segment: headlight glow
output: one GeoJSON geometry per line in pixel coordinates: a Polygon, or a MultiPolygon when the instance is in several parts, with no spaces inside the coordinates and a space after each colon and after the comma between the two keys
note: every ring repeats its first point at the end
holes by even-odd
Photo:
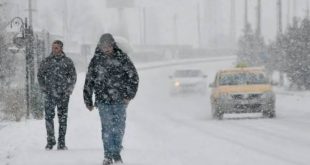
{"type": "Polygon", "coordinates": [[[264,99],[269,98],[274,98],[274,94],[271,90],[270,92],[263,93],[261,97],[262,98],[264,99]]]}
{"type": "Polygon", "coordinates": [[[174,86],[178,87],[179,85],[180,87],[180,82],[179,81],[175,81],[174,84],[174,86]]]}
{"type": "Polygon", "coordinates": [[[223,100],[231,100],[232,99],[231,95],[227,94],[224,94],[220,96],[220,99],[223,100]]]}

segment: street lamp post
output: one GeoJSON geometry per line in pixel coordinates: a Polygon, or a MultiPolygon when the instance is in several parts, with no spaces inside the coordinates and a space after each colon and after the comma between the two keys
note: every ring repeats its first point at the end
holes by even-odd
{"type": "Polygon", "coordinates": [[[14,25],[15,26],[19,27],[20,33],[22,34],[21,36],[17,36],[17,35],[14,37],[13,42],[17,47],[22,48],[20,47],[25,47],[26,53],[26,80],[26,102],[27,106],[26,113],[26,118],[28,119],[30,115],[30,109],[32,109],[34,94],[34,64],[33,37],[33,31],[31,26],[28,26],[27,22],[27,18],[26,17],[24,22],[23,19],[19,17],[15,17],[10,21],[10,25],[12,29],[14,25]]]}

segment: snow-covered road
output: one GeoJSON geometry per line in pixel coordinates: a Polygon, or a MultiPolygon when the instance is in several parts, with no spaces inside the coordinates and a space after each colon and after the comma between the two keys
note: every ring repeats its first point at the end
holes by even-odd
{"type": "Polygon", "coordinates": [[[7,125],[0,124],[0,130],[6,126],[7,125]]]}
{"type": "MultiPolygon", "coordinates": [[[[128,110],[127,125],[124,141],[124,149],[122,153],[125,164],[132,165],[204,165],[208,164],[217,165],[239,165],[243,164],[260,165],[310,165],[310,129],[309,92],[286,92],[280,89],[277,90],[277,100],[276,104],[277,118],[273,119],[262,118],[259,114],[224,115],[224,120],[219,121],[211,119],[209,98],[210,88],[205,96],[191,94],[178,97],[170,97],[169,92],[170,83],[168,77],[175,68],[186,67],[202,68],[208,76],[208,84],[212,81],[217,69],[232,66],[232,60],[194,64],[186,66],[178,66],[139,71],[140,79],[140,86],[136,99],[130,103],[128,110]]],[[[4,128],[0,129],[0,165],[6,165],[98,165],[102,163],[103,157],[99,116],[97,111],[89,112],[85,109],[82,98],[82,89],[84,77],[84,72],[78,76],[78,81],[70,103],[67,139],[68,151],[45,151],[45,129],[43,120],[29,120],[9,125],[4,128]]]]}

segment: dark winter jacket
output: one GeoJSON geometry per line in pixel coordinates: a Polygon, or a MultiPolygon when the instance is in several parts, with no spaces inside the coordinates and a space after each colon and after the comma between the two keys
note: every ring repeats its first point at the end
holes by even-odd
{"type": "Polygon", "coordinates": [[[135,67],[132,62],[129,58],[128,55],[118,48],[114,48],[114,54],[110,56],[105,55],[99,48],[96,48],[95,54],[90,63],[88,68],[88,72],[86,76],[84,87],[84,101],[87,106],[93,106],[92,95],[94,91],[95,95],[95,103],[103,103],[110,104],[121,103],[125,103],[125,99],[130,100],[134,98],[136,94],[138,88],[139,80],[138,74],[135,67]]]}
{"type": "Polygon", "coordinates": [[[77,77],[75,67],[71,59],[68,57],[63,53],[63,54],[59,56],[51,55],[44,59],[41,63],[37,75],[39,84],[42,91],[46,94],[56,96],[60,96],[64,94],[69,95],[72,93],[76,80],[77,77]]]}

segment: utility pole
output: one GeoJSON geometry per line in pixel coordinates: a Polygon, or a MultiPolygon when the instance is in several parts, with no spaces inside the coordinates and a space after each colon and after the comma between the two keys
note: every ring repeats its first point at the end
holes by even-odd
{"type": "Polygon", "coordinates": [[[67,42],[68,42],[68,37],[69,39],[68,34],[68,4],[67,0],[64,0],[64,4],[63,8],[64,6],[63,13],[63,33],[64,41],[67,42]]]}
{"type": "MultiPolygon", "coordinates": [[[[277,2],[278,14],[278,30],[277,35],[278,33],[278,39],[281,40],[282,36],[281,38],[282,34],[282,0],[278,0],[277,2]]],[[[280,67],[279,72],[279,82],[280,86],[283,86],[284,84],[284,75],[282,70],[281,69],[280,67]]],[[[282,57],[282,54],[281,55],[282,57]]]]}
{"type": "Polygon", "coordinates": [[[177,18],[178,20],[176,12],[173,17],[173,23],[174,29],[173,27],[174,31],[174,44],[177,45],[178,45],[178,35],[177,37],[178,34],[177,29],[178,31],[177,24],[177,18]]]}
{"type": "Polygon", "coordinates": [[[32,4],[32,0],[28,0],[28,8],[29,22],[29,26],[27,23],[27,18],[25,21],[25,28],[26,48],[26,83],[27,111],[26,118],[29,118],[30,116],[30,111],[32,111],[34,103],[34,93],[35,75],[34,56],[33,32],[33,28],[32,11],[33,13],[32,4]]]}
{"type": "Polygon", "coordinates": [[[278,13],[278,24],[277,22],[278,28],[278,35],[281,35],[282,33],[282,0],[278,0],[277,4],[278,10],[277,9],[278,13]]]}
{"type": "Polygon", "coordinates": [[[296,11],[297,1],[295,0],[293,0],[293,16],[294,18],[297,17],[296,11]]]}
{"type": "Polygon", "coordinates": [[[293,0],[293,27],[296,27],[298,23],[297,22],[297,16],[296,11],[297,1],[295,0],[293,0]]]}
{"type": "MultiPolygon", "coordinates": [[[[5,5],[1,0],[0,3],[0,10],[1,8],[0,13],[0,28],[1,28],[2,22],[3,20],[2,21],[3,17],[4,15],[5,17],[5,12],[3,12],[3,9],[5,5]]],[[[0,30],[1,30],[2,29],[0,29],[0,30]]]]}
{"type": "Polygon", "coordinates": [[[33,12],[32,5],[32,0],[28,0],[28,11],[29,25],[31,28],[33,26],[33,22],[32,13],[33,12]]]}
{"type": "Polygon", "coordinates": [[[291,4],[290,0],[287,0],[287,25],[289,28],[290,24],[290,19],[291,15],[290,4],[291,4]]]}
{"type": "Polygon", "coordinates": [[[244,27],[246,28],[248,25],[248,2],[249,1],[245,0],[245,11],[244,15],[245,13],[244,18],[244,27]]]}
{"type": "Polygon", "coordinates": [[[200,6],[198,2],[197,5],[197,30],[198,44],[199,49],[201,46],[201,26],[200,23],[201,25],[200,14],[200,6]]]}
{"type": "Polygon", "coordinates": [[[146,22],[147,24],[146,20],[147,22],[146,15],[146,9],[144,6],[142,9],[142,17],[141,30],[142,28],[141,33],[141,42],[142,44],[146,44],[147,33],[146,28],[146,22]]]}
{"type": "Polygon", "coordinates": [[[235,4],[235,0],[231,0],[231,19],[230,23],[231,23],[230,27],[231,25],[230,30],[230,34],[232,45],[235,46],[236,34],[236,15],[235,4]]]}
{"type": "Polygon", "coordinates": [[[309,0],[305,1],[307,2],[306,6],[307,4],[306,17],[308,20],[309,18],[309,0]]]}
{"type": "Polygon", "coordinates": [[[258,2],[257,7],[257,22],[256,35],[259,36],[261,35],[261,0],[257,0],[257,4],[258,2]]]}

